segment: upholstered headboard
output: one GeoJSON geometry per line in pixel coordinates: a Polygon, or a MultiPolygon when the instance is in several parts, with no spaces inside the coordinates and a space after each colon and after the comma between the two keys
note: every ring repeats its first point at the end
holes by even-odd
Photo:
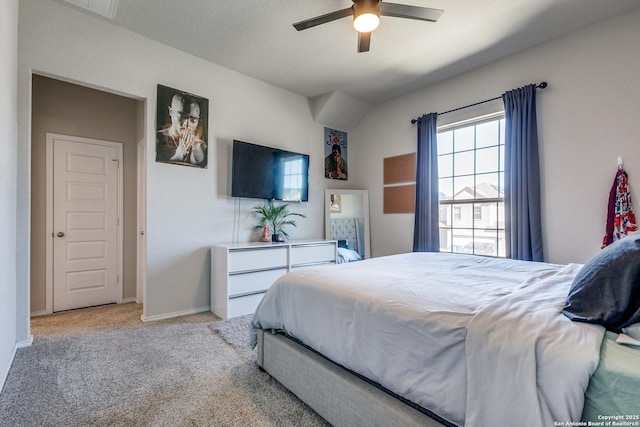
{"type": "Polygon", "coordinates": [[[361,246],[362,238],[358,218],[340,218],[336,219],[331,219],[331,240],[347,240],[349,248],[364,256],[361,250],[361,246]]]}

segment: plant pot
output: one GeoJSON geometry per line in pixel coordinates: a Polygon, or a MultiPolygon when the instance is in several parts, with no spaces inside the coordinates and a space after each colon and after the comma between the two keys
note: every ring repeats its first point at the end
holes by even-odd
{"type": "Polygon", "coordinates": [[[273,233],[271,237],[272,242],[283,242],[285,241],[283,236],[281,234],[277,233],[273,233]]]}

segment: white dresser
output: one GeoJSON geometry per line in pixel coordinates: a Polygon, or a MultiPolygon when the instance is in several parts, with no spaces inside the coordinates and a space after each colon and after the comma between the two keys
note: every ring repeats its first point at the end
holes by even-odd
{"type": "Polygon", "coordinates": [[[270,243],[256,242],[237,244],[224,244],[213,246],[211,250],[211,311],[222,319],[253,313],[267,290],[275,280],[284,274],[295,269],[326,264],[335,264],[337,260],[337,240],[309,240],[307,241],[294,241],[283,243],[270,243]]]}

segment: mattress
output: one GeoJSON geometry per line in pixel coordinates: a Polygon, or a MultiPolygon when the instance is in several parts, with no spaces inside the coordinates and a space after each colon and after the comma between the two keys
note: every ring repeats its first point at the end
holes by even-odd
{"type": "Polygon", "coordinates": [[[497,415],[518,420],[518,425],[551,425],[558,420],[578,420],[583,408],[585,390],[598,362],[600,344],[604,331],[601,327],[572,322],[560,313],[571,282],[580,267],[576,264],[568,266],[445,253],[410,253],[327,267],[310,268],[290,273],[277,280],[260,303],[252,322],[254,329],[269,329],[283,331],[333,361],[457,425],[482,426],[495,424],[497,415]]]}

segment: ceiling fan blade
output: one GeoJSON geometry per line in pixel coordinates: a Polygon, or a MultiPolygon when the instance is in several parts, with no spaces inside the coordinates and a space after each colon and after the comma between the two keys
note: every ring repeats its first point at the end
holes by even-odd
{"type": "Polygon", "coordinates": [[[445,10],[422,7],[383,2],[379,2],[380,10],[380,15],[428,21],[436,22],[445,10]]]}
{"type": "Polygon", "coordinates": [[[370,47],[371,32],[358,32],[358,53],[367,52],[369,51],[370,47]]]}
{"type": "Polygon", "coordinates": [[[306,20],[298,22],[292,25],[299,31],[339,19],[350,16],[353,16],[353,7],[340,10],[306,20]]]}

